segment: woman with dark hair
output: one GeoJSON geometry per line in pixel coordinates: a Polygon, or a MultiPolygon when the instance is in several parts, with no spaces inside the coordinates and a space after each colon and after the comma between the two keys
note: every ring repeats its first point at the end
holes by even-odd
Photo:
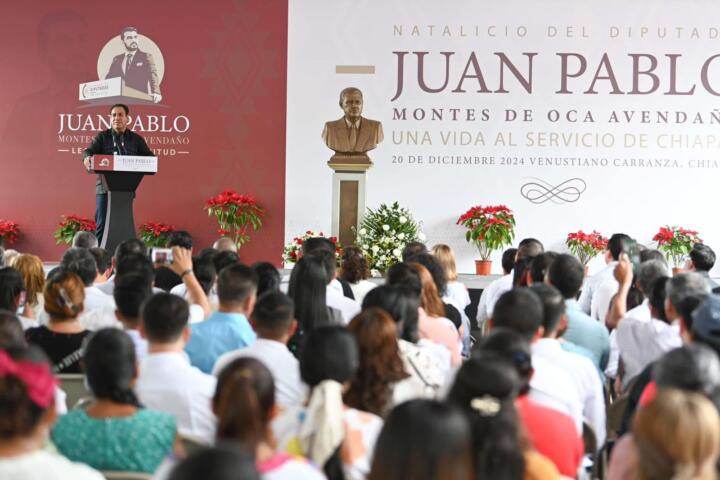
{"type": "Polygon", "coordinates": [[[252,454],[240,448],[225,445],[200,450],[192,454],[178,464],[171,472],[168,480],[239,480],[260,480],[261,478],[256,468],[252,454]]]}
{"type": "MultiPolygon", "coordinates": [[[[21,273],[17,270],[11,267],[2,267],[0,270],[0,309],[16,312],[21,308],[26,298],[25,293],[26,291],[21,273]]],[[[24,329],[34,325],[34,321],[30,319],[21,319],[24,329]]]]}
{"type": "Polygon", "coordinates": [[[40,349],[33,347],[9,347],[0,351],[0,444],[0,478],[16,480],[33,480],[46,479],[69,480],[102,480],[103,476],[98,472],[84,465],[70,462],[65,458],[44,448],[49,431],[57,416],[53,399],[57,383],[50,370],[47,359],[40,349]]]}
{"type": "Polygon", "coordinates": [[[349,283],[356,301],[360,304],[368,292],[377,286],[376,284],[367,280],[370,274],[367,260],[364,256],[360,248],[352,246],[348,246],[343,249],[342,258],[342,265],[340,277],[349,283]]]}
{"type": "Polygon", "coordinates": [[[409,266],[419,274],[422,287],[420,299],[421,307],[419,311],[419,318],[418,322],[420,337],[430,340],[447,348],[451,356],[451,365],[455,367],[460,365],[461,359],[461,336],[454,324],[444,316],[445,308],[429,271],[422,265],[418,263],[410,263],[409,266]]]}
{"type": "MultiPolygon", "coordinates": [[[[445,381],[445,375],[450,367],[449,354],[445,355],[442,364],[435,355],[438,348],[435,344],[426,340],[417,340],[417,325],[419,300],[408,287],[398,285],[394,286],[383,285],[374,289],[366,295],[363,304],[363,309],[378,308],[388,313],[396,325],[398,340],[399,353],[404,365],[404,370],[411,376],[400,383],[402,387],[398,395],[407,395],[406,399],[422,397],[431,398],[435,397],[445,381]]],[[[399,403],[400,398],[394,395],[395,403],[399,403]]]]}
{"type": "Polygon", "coordinates": [[[431,400],[413,400],[398,406],[390,413],[378,439],[372,465],[368,480],[470,480],[474,479],[471,447],[471,434],[467,421],[459,411],[445,404],[431,400]]]}
{"type": "Polygon", "coordinates": [[[343,324],[341,311],[327,306],[327,286],[330,280],[322,258],[314,255],[305,255],[297,262],[292,271],[288,290],[288,294],[293,300],[295,304],[295,316],[298,323],[297,331],[287,344],[296,357],[300,358],[305,337],[316,328],[320,327],[343,324]]]}
{"type": "Polygon", "coordinates": [[[545,480],[559,478],[559,474],[554,464],[530,448],[521,429],[514,403],[520,384],[520,380],[514,366],[498,355],[475,355],[462,366],[448,395],[448,402],[462,409],[470,423],[472,431],[475,474],[475,479],[511,480],[532,479],[545,480]]]}
{"type": "Polygon", "coordinates": [[[95,398],[86,408],[73,410],[60,418],[52,432],[52,440],[59,451],[70,459],[82,462],[100,470],[129,471],[153,473],[168,454],[174,450],[183,453],[176,435],[176,421],[172,415],[143,409],[133,389],[137,376],[137,366],[134,343],[126,333],[120,330],[107,328],[93,334],[86,346],[84,360],[87,382],[95,398]]]}
{"type": "Polygon", "coordinates": [[[80,324],[79,315],[84,311],[85,285],[79,276],[73,273],[61,270],[48,279],[44,293],[44,309],[49,317],[48,325],[30,328],[25,333],[27,341],[42,348],[52,361],[54,373],[81,373],[80,362],[82,355],[82,343],[90,333],[80,324]]]}
{"type": "Polygon", "coordinates": [[[235,443],[254,454],[258,470],[262,475],[264,480],[320,480],[325,478],[317,469],[304,460],[277,452],[270,425],[279,410],[275,402],[275,389],[272,375],[266,366],[256,359],[247,357],[235,360],[229,364],[220,372],[213,402],[213,410],[218,419],[216,435],[217,443],[235,443]]]}
{"type": "Polygon", "coordinates": [[[349,386],[359,364],[358,346],[353,336],[344,327],[324,327],[313,330],[308,336],[305,349],[300,360],[301,378],[311,388],[307,405],[288,409],[273,421],[273,429],[280,448],[288,453],[307,457],[315,464],[322,467],[329,480],[346,480],[364,479],[370,469],[371,457],[377,437],[382,426],[382,420],[374,414],[354,409],[343,404],[342,394],[349,386]]]}
{"type": "Polygon", "coordinates": [[[347,329],[354,336],[358,344],[360,364],[348,390],[343,396],[346,405],[384,417],[394,405],[411,398],[400,384],[409,377],[404,368],[397,341],[397,326],[389,315],[379,308],[372,308],[364,310],[352,320],[347,329]]]}

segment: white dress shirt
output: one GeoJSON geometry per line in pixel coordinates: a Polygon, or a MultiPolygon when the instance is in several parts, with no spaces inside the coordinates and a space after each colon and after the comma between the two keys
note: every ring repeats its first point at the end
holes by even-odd
{"type": "Polygon", "coordinates": [[[557,339],[544,338],[539,340],[532,345],[532,357],[533,365],[538,358],[542,358],[562,368],[572,379],[576,391],[582,403],[582,412],[584,417],[593,426],[599,446],[604,443],[606,432],[606,417],[603,386],[599,375],[591,360],[581,355],[564,350],[557,339]]]}
{"type": "Polygon", "coordinates": [[[149,353],[140,364],[140,370],[135,389],[142,404],[148,408],[175,415],[179,434],[201,439],[211,444],[215,436],[216,419],[212,411],[211,404],[216,385],[216,378],[192,367],[186,354],[175,352],[165,352],[161,353],[149,353]]]}
{"type": "Polygon", "coordinates": [[[125,329],[125,331],[132,340],[135,346],[136,360],[140,363],[146,357],[148,349],[148,343],[146,339],[142,337],[137,329],[125,329]]]}
{"type": "Polygon", "coordinates": [[[361,309],[360,305],[355,301],[344,296],[342,292],[342,286],[339,291],[331,282],[326,289],[326,302],[327,306],[337,309],[342,313],[343,320],[346,326],[358,314],[360,313],[361,309]]]}
{"type": "Polygon", "coordinates": [[[101,292],[106,294],[107,295],[112,296],[114,292],[114,285],[115,275],[113,274],[112,276],[108,278],[108,280],[100,284],[96,285],[96,286],[101,292]]]}
{"type": "Polygon", "coordinates": [[[477,311],[477,326],[482,327],[487,319],[491,317],[495,305],[500,296],[504,293],[512,289],[513,281],[513,274],[507,274],[493,281],[483,291],[480,298],[477,311]]]}
{"type": "Polygon", "coordinates": [[[218,358],[212,371],[213,375],[218,376],[222,369],[237,358],[250,357],[261,361],[271,371],[275,384],[276,400],[280,406],[287,407],[299,405],[306,399],[307,388],[301,380],[299,362],[283,343],[274,340],[258,338],[253,344],[244,348],[225,353],[218,358]]]}
{"type": "MultiPolygon", "coordinates": [[[[596,319],[599,318],[591,314],[592,303],[594,295],[599,287],[610,280],[615,281],[613,273],[618,261],[612,261],[606,265],[603,269],[589,277],[584,282],[578,302],[582,311],[596,319]]],[[[604,323],[604,316],[602,320],[604,323]]]]}
{"type": "MultiPolygon", "coordinates": [[[[574,422],[579,436],[582,434],[583,412],[583,404],[576,386],[569,372],[564,369],[565,365],[556,363],[541,355],[532,354],[533,375],[530,381],[530,388],[529,397],[534,401],[544,406],[557,410],[570,416],[574,422]]],[[[599,374],[595,374],[599,379],[599,374]]]]}
{"type": "Polygon", "coordinates": [[[623,380],[624,388],[636,376],[642,372],[649,365],[670,350],[682,346],[682,341],[678,321],[671,324],[651,317],[647,299],[643,304],[630,311],[618,324],[616,337],[620,356],[623,362],[625,372],[623,380]],[[644,306],[644,311],[638,309],[644,306]]]}

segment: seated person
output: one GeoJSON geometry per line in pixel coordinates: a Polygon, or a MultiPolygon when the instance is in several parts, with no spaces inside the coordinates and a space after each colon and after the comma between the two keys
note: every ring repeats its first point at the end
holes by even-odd
{"type": "Polygon", "coordinates": [[[382,426],[382,420],[375,415],[348,407],[343,404],[342,392],[348,387],[358,367],[359,355],[357,342],[344,327],[330,326],[313,329],[309,334],[301,358],[301,378],[311,389],[308,402],[304,405],[288,409],[273,421],[272,427],[280,449],[292,455],[305,456],[317,466],[321,466],[329,478],[338,478],[336,471],[348,479],[364,478],[370,470],[370,462],[375,443],[382,426]]]}
{"type": "Polygon", "coordinates": [[[286,295],[279,291],[272,291],[266,293],[258,299],[251,317],[251,322],[258,336],[257,340],[250,346],[229,352],[221,356],[214,365],[213,374],[217,376],[224,367],[236,358],[245,357],[255,358],[263,362],[271,371],[275,385],[277,403],[283,407],[288,407],[301,404],[305,398],[306,390],[300,378],[299,362],[287,348],[287,343],[297,329],[297,322],[294,316],[294,305],[292,300],[286,295]]]}
{"type": "Polygon", "coordinates": [[[85,465],[70,462],[65,458],[44,448],[49,431],[56,419],[54,394],[57,383],[50,371],[46,357],[37,347],[27,347],[14,346],[0,351],[0,407],[2,411],[0,418],[0,478],[16,480],[34,480],[47,479],[70,480],[100,480],[104,478],[101,474],[85,465]]]}
{"type": "Polygon", "coordinates": [[[152,292],[151,287],[143,275],[135,273],[130,273],[119,278],[115,283],[113,294],[116,306],[115,314],[117,318],[123,326],[125,330],[134,342],[136,351],[136,357],[140,362],[146,356],[148,347],[147,342],[141,335],[139,330],[141,321],[140,318],[140,306],[152,296],[152,292]]]}
{"type": "Polygon", "coordinates": [[[271,420],[278,414],[279,410],[275,402],[275,393],[273,375],[263,363],[253,358],[238,358],[230,362],[220,373],[216,392],[213,401],[213,408],[218,418],[217,442],[231,444],[235,443],[251,452],[255,453],[257,467],[264,479],[281,480],[321,480],[327,478],[306,460],[277,451],[270,424],[271,420]]]}
{"type": "Polygon", "coordinates": [[[255,304],[258,279],[256,274],[250,267],[240,264],[236,264],[222,270],[218,278],[218,288],[219,310],[215,312],[206,320],[192,326],[192,334],[185,349],[190,358],[192,364],[205,373],[211,373],[213,367],[218,358],[224,353],[250,345],[255,341],[256,336],[251,327],[247,317],[251,314],[255,304]]]}
{"type": "Polygon", "coordinates": [[[73,461],[83,462],[99,470],[129,471],[154,473],[165,457],[175,449],[179,454],[182,450],[176,435],[176,420],[170,415],[142,408],[133,390],[137,372],[134,344],[126,333],[117,329],[104,329],[95,333],[87,344],[85,358],[87,381],[96,399],[85,408],[73,410],[59,419],[52,431],[51,438],[58,451],[73,461]]]}
{"type": "Polygon", "coordinates": [[[84,311],[85,287],[81,279],[75,273],[60,270],[49,278],[44,291],[44,309],[49,319],[47,326],[32,327],[25,332],[27,341],[42,348],[51,360],[53,372],[58,373],[81,373],[80,361],[82,356],[82,347],[84,339],[91,333],[80,324],[79,315],[84,311]]]}
{"type": "Polygon", "coordinates": [[[148,408],[168,413],[175,417],[180,434],[211,443],[215,433],[215,419],[210,408],[211,399],[215,390],[216,380],[213,376],[204,373],[191,365],[184,351],[191,330],[188,325],[189,311],[187,302],[178,296],[167,293],[160,293],[149,299],[143,306],[142,315],[141,333],[149,343],[148,354],[140,365],[140,372],[135,390],[142,404],[148,408]]]}

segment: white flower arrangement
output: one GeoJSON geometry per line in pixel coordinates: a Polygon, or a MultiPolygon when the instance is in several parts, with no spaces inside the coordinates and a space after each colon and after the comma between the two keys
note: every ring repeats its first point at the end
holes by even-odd
{"type": "Polygon", "coordinates": [[[359,229],[356,234],[356,245],[361,248],[368,261],[372,276],[380,276],[396,263],[402,261],[402,250],[409,243],[415,241],[425,241],[425,235],[420,232],[420,226],[413,218],[412,214],[406,209],[399,206],[398,201],[390,205],[383,204],[376,210],[368,209],[359,229]]]}

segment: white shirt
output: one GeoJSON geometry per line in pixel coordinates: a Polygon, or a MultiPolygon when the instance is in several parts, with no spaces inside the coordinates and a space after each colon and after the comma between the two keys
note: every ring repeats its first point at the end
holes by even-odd
{"type": "Polygon", "coordinates": [[[447,282],[446,293],[446,297],[452,301],[458,310],[463,311],[471,302],[467,286],[458,281],[447,282]]]}
{"type": "Polygon", "coordinates": [[[339,292],[331,283],[327,286],[326,305],[341,311],[345,325],[349,324],[352,319],[361,311],[360,305],[355,301],[344,296],[341,288],[339,292]]]}
{"type": "Polygon", "coordinates": [[[264,480],[326,480],[326,476],[308,462],[288,457],[285,461],[281,463],[277,466],[263,473],[261,477],[264,480]]]}
{"type": "Polygon", "coordinates": [[[534,401],[544,406],[557,410],[570,416],[574,421],[578,434],[582,434],[583,412],[583,404],[573,380],[562,364],[558,364],[540,355],[532,354],[532,363],[534,372],[531,378],[529,397],[534,401]]]}
{"type": "Polygon", "coordinates": [[[139,331],[135,329],[125,329],[125,331],[132,340],[135,346],[136,360],[140,363],[146,357],[148,349],[148,343],[146,339],[141,336],[139,331]]]}
{"type": "Polygon", "coordinates": [[[627,385],[633,378],[639,374],[650,364],[672,349],[682,346],[682,341],[678,322],[669,324],[661,320],[651,318],[649,308],[646,309],[647,314],[642,316],[633,316],[629,314],[620,321],[616,329],[619,352],[622,359],[625,371],[623,379],[623,386],[627,385]]]}
{"type": "Polygon", "coordinates": [[[96,288],[100,290],[103,293],[107,295],[112,296],[114,292],[114,285],[115,275],[113,274],[108,280],[100,284],[96,285],[96,288]]]}
{"type": "Polygon", "coordinates": [[[353,293],[356,302],[361,306],[365,296],[365,295],[371,290],[379,285],[367,280],[360,280],[359,282],[354,284],[348,282],[353,293]]]}
{"type": "Polygon", "coordinates": [[[493,281],[483,290],[479,301],[477,313],[477,324],[480,328],[483,326],[487,319],[491,317],[495,305],[500,296],[504,293],[512,289],[513,281],[513,276],[512,273],[503,276],[493,281]]]}
{"type": "Polygon", "coordinates": [[[211,408],[211,404],[216,385],[216,378],[192,367],[186,354],[174,352],[149,353],[140,365],[140,370],[135,389],[142,404],[148,408],[175,415],[179,434],[203,439],[210,444],[214,439],[216,427],[216,420],[211,408]]]}
{"type": "MultiPolygon", "coordinates": [[[[581,310],[595,318],[591,313],[591,308],[594,294],[599,286],[610,280],[614,281],[614,269],[618,262],[616,260],[609,263],[600,271],[586,279],[582,287],[581,295],[578,300],[581,310]]],[[[604,323],[604,317],[602,319],[604,323]]]]}
{"type": "Polygon", "coordinates": [[[401,339],[398,342],[401,359],[402,358],[405,371],[411,376],[394,385],[393,394],[393,401],[394,405],[416,398],[435,398],[438,392],[445,382],[445,370],[441,369],[431,354],[416,345],[401,339]]]}
{"type": "MultiPolygon", "coordinates": [[[[610,350],[608,362],[604,372],[609,378],[616,378],[618,371],[620,356],[620,352],[617,337],[617,327],[610,332],[609,339],[610,350]]],[[[646,298],[642,304],[635,307],[627,312],[625,318],[632,318],[643,321],[651,321],[649,302],[646,298]]],[[[626,374],[623,378],[623,383],[632,378],[627,376],[627,368],[626,370],[626,374]]],[[[631,374],[634,376],[639,372],[631,374]]]]}
{"type": "Polygon", "coordinates": [[[114,298],[110,295],[106,294],[96,286],[85,287],[84,312],[86,312],[97,309],[101,309],[107,307],[115,308],[114,298]]]}
{"type": "Polygon", "coordinates": [[[570,377],[577,393],[582,403],[582,412],[584,417],[593,426],[599,446],[604,443],[606,434],[606,417],[603,386],[596,368],[592,362],[587,358],[578,354],[565,351],[557,339],[544,338],[539,340],[532,345],[532,360],[534,365],[536,359],[542,358],[562,368],[570,377]]]}
{"type": "Polygon", "coordinates": [[[212,371],[213,375],[218,376],[222,369],[237,358],[250,357],[261,361],[271,371],[275,385],[277,403],[284,407],[300,405],[305,399],[307,392],[307,388],[303,383],[300,377],[300,369],[298,361],[283,343],[268,339],[258,338],[253,344],[244,348],[225,353],[218,358],[212,371]]]}
{"type": "Polygon", "coordinates": [[[10,458],[0,457],[0,478],[11,480],[45,480],[49,479],[58,480],[104,480],[104,476],[99,472],[83,464],[71,462],[63,456],[43,450],[39,450],[30,453],[10,458]]]}

